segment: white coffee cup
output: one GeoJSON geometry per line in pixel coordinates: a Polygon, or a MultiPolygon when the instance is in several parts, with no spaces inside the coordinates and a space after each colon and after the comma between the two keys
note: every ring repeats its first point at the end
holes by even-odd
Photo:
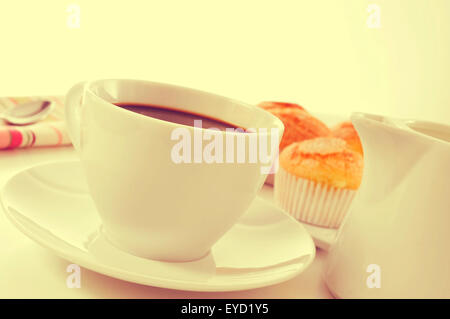
{"type": "MultiPolygon", "coordinates": [[[[263,165],[270,167],[271,163],[175,163],[171,155],[175,142],[171,137],[175,128],[183,127],[191,133],[203,133],[207,130],[160,120],[121,108],[113,103],[122,103],[155,105],[207,116],[245,128],[275,128],[278,132],[277,148],[284,129],[283,125],[276,117],[257,107],[217,95],[178,86],[144,81],[107,79],[76,84],[66,95],[66,119],[71,139],[79,155],[87,180],[90,192],[102,220],[105,235],[116,246],[137,256],[159,260],[184,261],[199,259],[208,253],[213,244],[232,227],[249,206],[264,182],[265,176],[261,169],[263,165]]],[[[244,134],[247,142],[253,133],[221,132],[225,139],[244,134]]],[[[274,131],[269,129],[266,136],[269,140],[274,131]]]]}

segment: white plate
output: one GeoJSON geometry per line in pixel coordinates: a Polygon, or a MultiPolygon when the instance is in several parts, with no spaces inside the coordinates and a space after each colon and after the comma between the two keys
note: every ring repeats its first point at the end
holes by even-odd
{"type": "Polygon", "coordinates": [[[304,227],[271,203],[260,198],[256,199],[248,211],[240,220],[212,249],[209,255],[198,261],[179,263],[162,262],[136,257],[112,246],[102,235],[101,224],[92,201],[89,195],[79,162],[61,162],[35,166],[18,173],[7,182],[1,193],[2,202],[7,216],[17,228],[41,245],[50,249],[61,257],[86,268],[113,277],[141,284],[182,290],[203,291],[229,291],[249,289],[271,285],[287,280],[299,274],[309,266],[315,257],[315,249],[313,241],[304,227]]]}

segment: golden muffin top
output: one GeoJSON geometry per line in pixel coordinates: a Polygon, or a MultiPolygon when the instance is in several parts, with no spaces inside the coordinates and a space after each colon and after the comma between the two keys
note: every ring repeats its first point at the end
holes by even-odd
{"type": "Polygon", "coordinates": [[[353,150],[361,154],[363,154],[363,150],[361,142],[357,132],[354,127],[352,123],[349,121],[345,121],[347,122],[343,122],[332,128],[332,133],[334,137],[337,137],[342,139],[346,141],[348,146],[353,150]]]}
{"type": "Polygon", "coordinates": [[[295,142],[299,142],[308,139],[326,136],[331,136],[331,130],[322,122],[307,112],[302,106],[293,103],[275,102],[263,102],[258,105],[276,116],[282,121],[285,127],[284,133],[280,145],[280,150],[282,150],[289,145],[295,142]]]}
{"type": "Polygon", "coordinates": [[[266,110],[268,110],[276,108],[296,108],[307,111],[301,106],[301,105],[293,103],[285,102],[266,101],[259,103],[258,106],[266,110]]]}
{"type": "Polygon", "coordinates": [[[282,151],[279,158],[280,166],[289,173],[301,178],[303,178],[337,188],[343,188],[355,190],[358,189],[362,179],[363,163],[363,158],[361,154],[352,150],[343,139],[331,137],[320,137],[291,144],[282,151]]]}

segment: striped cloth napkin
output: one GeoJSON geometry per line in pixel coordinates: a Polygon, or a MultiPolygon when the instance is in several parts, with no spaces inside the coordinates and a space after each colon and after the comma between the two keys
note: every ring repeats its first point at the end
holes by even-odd
{"type": "Polygon", "coordinates": [[[71,145],[64,120],[64,97],[60,96],[33,96],[31,97],[8,97],[0,98],[0,113],[19,104],[39,99],[44,99],[53,101],[55,106],[51,114],[45,119],[35,124],[23,126],[8,125],[0,120],[0,150],[7,150],[21,148],[44,146],[54,146],[71,145]]]}

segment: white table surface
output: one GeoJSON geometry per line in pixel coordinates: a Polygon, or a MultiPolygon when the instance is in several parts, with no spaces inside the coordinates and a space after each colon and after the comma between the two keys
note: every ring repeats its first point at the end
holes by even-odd
{"type": "MultiPolygon", "coordinates": [[[[66,267],[71,263],[56,256],[46,249],[41,247],[17,230],[7,219],[0,206],[0,298],[332,298],[322,278],[322,272],[326,256],[326,252],[318,250],[314,261],[310,267],[298,276],[286,282],[269,287],[237,292],[215,293],[203,293],[165,289],[140,285],[108,277],[83,268],[81,270],[81,288],[67,288],[66,283],[67,276],[66,267]]],[[[16,172],[39,163],[55,161],[77,159],[72,147],[62,147],[60,148],[41,148],[7,151],[0,151],[0,183],[2,187],[6,180],[16,172]]]]}

